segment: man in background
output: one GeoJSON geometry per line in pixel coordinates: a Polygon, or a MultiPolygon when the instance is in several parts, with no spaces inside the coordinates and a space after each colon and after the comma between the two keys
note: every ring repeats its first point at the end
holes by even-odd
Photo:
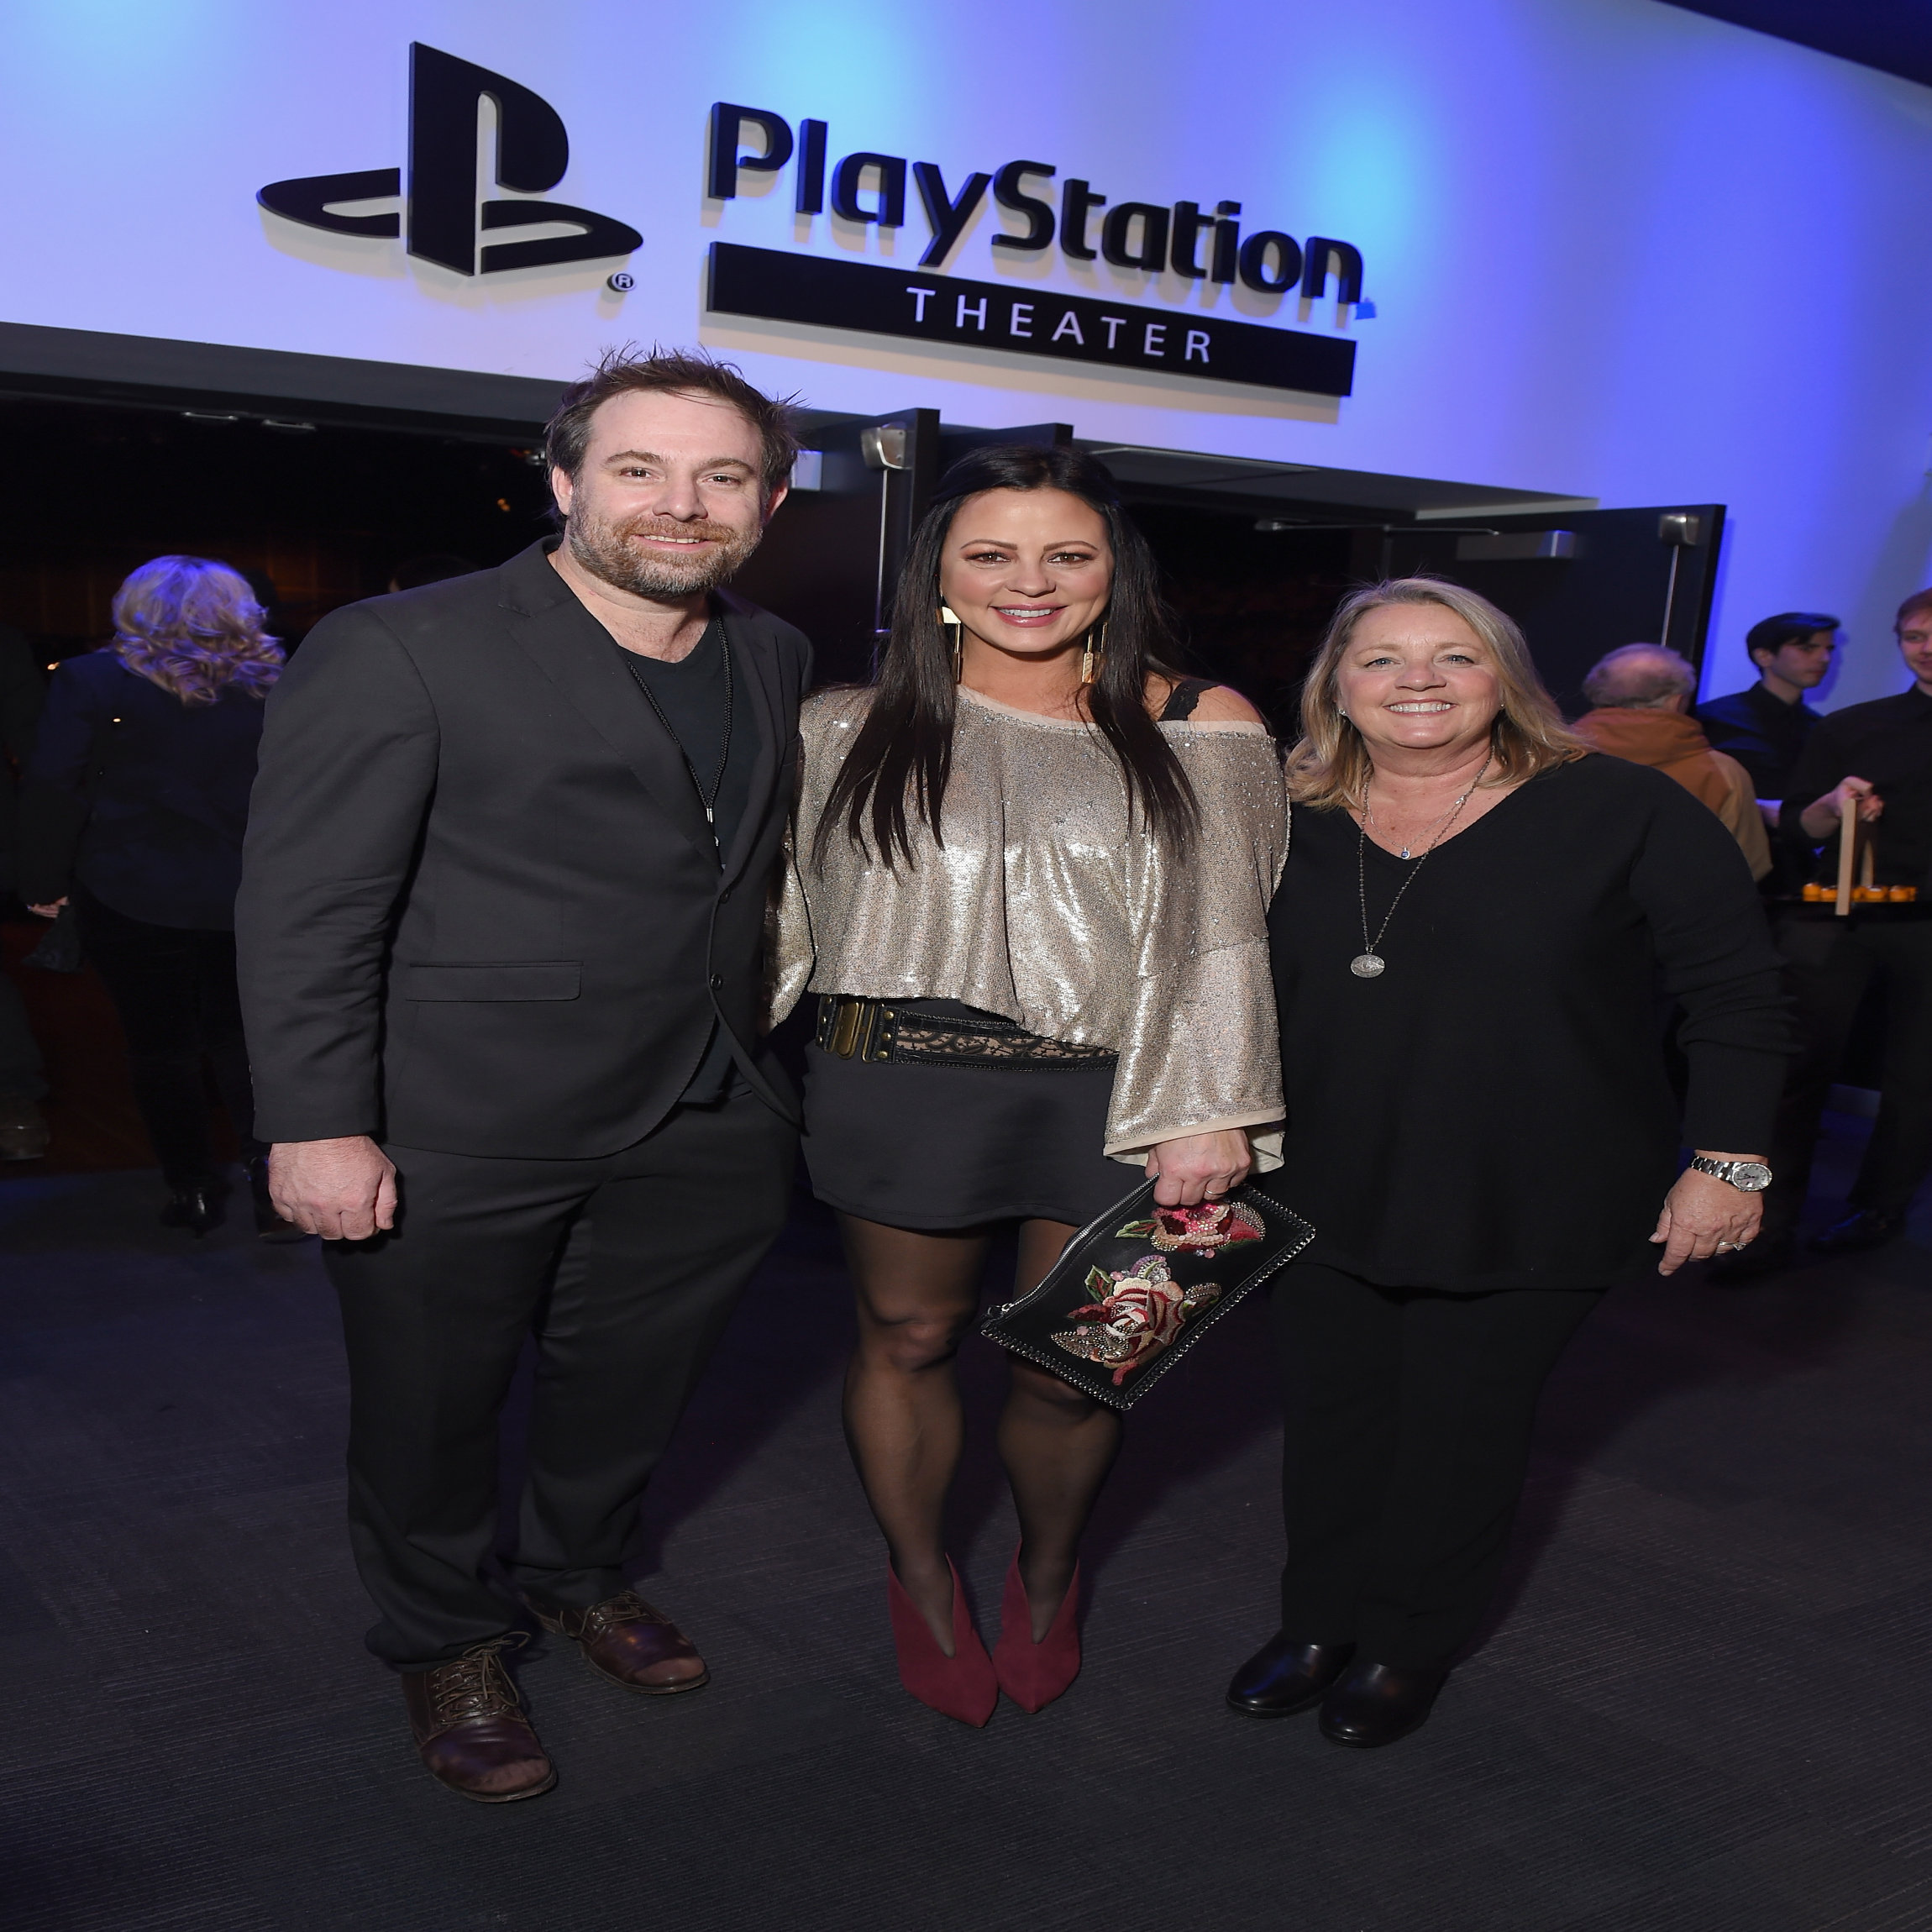
{"type": "Polygon", "coordinates": [[[1761,673],[1758,682],[1746,690],[1714,699],[1697,708],[1696,716],[1714,747],[1741,764],[1751,776],[1756,797],[1769,803],[1784,800],[1793,769],[1821,716],[1804,703],[1804,693],[1817,687],[1829,673],[1835,648],[1839,619],[1822,613],[1785,612],[1761,621],[1746,633],[1747,652],[1761,673]]]}
{"type": "Polygon", "coordinates": [[[1601,752],[1659,769],[1700,799],[1719,817],[1739,844],[1756,879],[1761,880],[1772,868],[1768,837],[1751,776],[1741,763],[1714,748],[1697,721],[1688,714],[1698,684],[1695,668],[1680,654],[1658,644],[1633,643],[1609,653],[1587,675],[1583,689],[1593,708],[1577,721],[1574,728],[1601,752]]]}
{"type": "Polygon", "coordinates": [[[1821,1118],[1861,1000],[1875,981],[1884,989],[1886,1019],[1879,1114],[1843,1215],[1809,1244],[1819,1252],[1841,1253],[1876,1248],[1903,1233],[1911,1201],[1932,1166],[1932,588],[1906,600],[1894,624],[1912,685],[1902,694],[1837,710],[1819,722],[1793,770],[1779,825],[1779,844],[1803,876],[1835,877],[1844,811],[1851,803],[1872,850],[1875,884],[1918,889],[1915,903],[1856,905],[1841,919],[1831,905],[1788,904],[1779,912],[1777,942],[1786,958],[1798,1044],[1767,1156],[1774,1174],[1760,1236],[1744,1253],[1712,1268],[1712,1279],[1743,1283],[1789,1264],[1821,1118]]]}

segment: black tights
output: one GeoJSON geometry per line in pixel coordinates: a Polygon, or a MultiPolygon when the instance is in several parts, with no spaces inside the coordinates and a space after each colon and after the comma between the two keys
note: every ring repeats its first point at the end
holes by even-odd
{"type": "MultiPolygon", "coordinates": [[[[952,1584],[943,1542],[943,1506],[962,1452],[963,1417],[953,1360],[976,1310],[979,1284],[992,1236],[984,1229],[935,1234],[905,1230],[841,1214],[839,1221],[857,1292],[858,1342],[846,1378],[843,1410],[847,1439],[896,1575],[948,1654],[952,1651],[952,1584]]],[[[1021,1532],[1020,1566],[1037,1641],[1044,1635],[1070,1586],[1086,1518],[1119,1449],[1120,1417],[1046,1370],[1011,1357],[1011,1380],[996,1441],[1012,1488],[1021,1532]]],[[[1021,1223],[1016,1290],[1023,1294],[1038,1284],[1075,1230],[1068,1224],[1035,1220],[1021,1223]]]]}

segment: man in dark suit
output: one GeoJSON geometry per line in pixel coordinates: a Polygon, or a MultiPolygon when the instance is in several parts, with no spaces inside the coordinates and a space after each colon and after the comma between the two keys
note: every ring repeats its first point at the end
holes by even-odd
{"type": "Polygon", "coordinates": [[[1932,588],[1908,597],[1895,617],[1895,633],[1911,685],[1897,695],[1844,707],[1821,719],[1793,770],[1778,829],[1793,878],[1835,882],[1847,811],[1877,887],[1914,890],[1917,898],[1903,903],[1860,901],[1840,919],[1835,904],[1787,903],[1777,915],[1777,937],[1785,961],[1797,1041],[1767,1157],[1774,1174],[1757,1241],[1710,1272],[1712,1280],[1738,1286],[1782,1272],[1791,1264],[1821,1121],[1860,1007],[1874,983],[1883,991],[1886,1017],[1879,1112],[1843,1213],[1806,1245],[1827,1254],[1856,1253],[1885,1245],[1903,1235],[1914,1197],[1932,1168],[1932,588]]]}
{"type": "Polygon", "coordinates": [[[785,409],[701,354],[612,357],[565,395],[546,443],[564,532],[500,568],[339,610],[313,630],[270,701],[237,917],[249,1037],[276,1206],[319,1236],[342,1304],[351,1375],[350,1525],[358,1567],[381,1612],[369,1647],[401,1672],[417,1745],[431,1772],[462,1795],[496,1803],[549,1789],[555,1773],[522,1711],[501,1653],[521,1641],[516,1610],[486,1577],[496,1525],[496,1419],[526,1335],[538,1351],[525,1493],[509,1581],[543,1623],[580,1643],[592,1667],[630,1690],[666,1695],[708,1681],[696,1648],[623,1578],[643,1489],[734,1303],[783,1220],[795,1141],[791,1090],[759,1044],[763,907],[783,836],[810,646],[797,631],[722,591],[783,498],[795,450],[785,409]]]}

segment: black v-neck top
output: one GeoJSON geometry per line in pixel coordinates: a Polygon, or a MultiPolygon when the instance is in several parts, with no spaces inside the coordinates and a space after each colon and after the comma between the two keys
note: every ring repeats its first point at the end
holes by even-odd
{"type": "MultiPolygon", "coordinates": [[[[1453,1290],[1602,1287],[1655,1261],[1647,1239],[1677,1166],[1681,1128],[1664,1058],[1663,1000],[1682,1008],[1677,1038],[1690,1066],[1683,1144],[1740,1153],[1764,1152],[1786,1063],[1787,1032],[1779,963],[1749,871],[1735,843],[1709,810],[1662,773],[1595,753],[1533,780],[1436,849],[1403,896],[1377,949],[1388,964],[1378,979],[1355,978],[1349,961],[1363,950],[1356,823],[1346,811],[1295,808],[1289,858],[1269,916],[1284,1062],[1288,1139],[1278,1190],[1318,1231],[1308,1256],[1384,1285],[1453,1290]]],[[[1364,861],[1370,934],[1414,866],[1368,842],[1364,861]]]]}

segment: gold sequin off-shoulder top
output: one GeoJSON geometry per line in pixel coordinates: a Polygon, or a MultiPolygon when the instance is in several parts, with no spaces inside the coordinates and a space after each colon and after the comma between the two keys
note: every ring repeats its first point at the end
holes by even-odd
{"type": "Polygon", "coordinates": [[[1276,1013],[1264,918],[1288,851],[1287,793],[1272,739],[1259,723],[1175,722],[1159,725],[1186,773],[1200,805],[1200,830],[1190,858],[1177,863],[1130,814],[1125,783],[1111,748],[1089,727],[1015,710],[961,689],[940,843],[912,817],[913,864],[890,869],[843,835],[829,840],[822,872],[811,859],[823,804],[870,701],[867,690],[831,690],[809,698],[801,712],[801,786],[772,947],[774,1025],[806,992],[890,1000],[948,999],[999,1015],[1051,1039],[1104,1047],[1119,1056],[1106,1126],[1105,1152],[1137,1163],[1156,1142],[1217,1129],[1251,1129],[1257,1170],[1278,1166],[1282,1102],[1276,1013]]]}

